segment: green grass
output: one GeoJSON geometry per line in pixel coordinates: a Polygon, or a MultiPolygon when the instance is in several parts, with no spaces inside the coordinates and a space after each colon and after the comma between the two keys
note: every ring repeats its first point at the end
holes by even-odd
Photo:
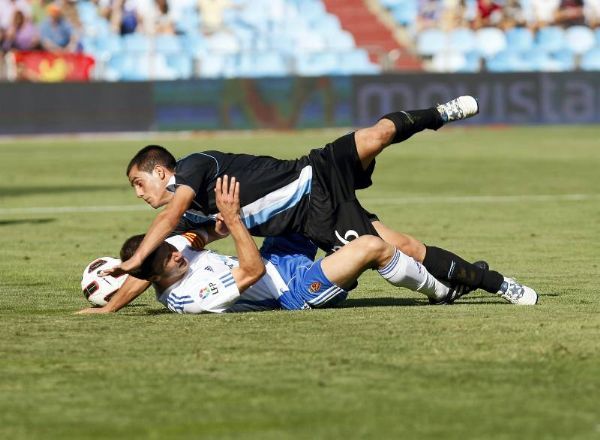
{"type": "MultiPolygon", "coordinates": [[[[152,140],[25,140],[0,142],[0,249],[0,439],[128,438],[241,438],[566,439],[596,439],[600,437],[600,285],[598,268],[600,253],[600,127],[530,127],[504,129],[448,129],[421,135],[380,155],[373,187],[360,195],[366,207],[377,212],[385,223],[429,243],[448,248],[469,259],[486,258],[493,267],[536,288],[541,295],[537,307],[514,307],[492,296],[476,293],[449,307],[430,307],[418,294],[393,288],[369,272],[342,309],[212,316],[180,316],[165,312],[149,292],[118,314],[103,316],[75,316],[73,312],[87,305],[78,288],[82,268],[97,255],[116,255],[123,239],[146,228],[155,214],[150,209],[128,212],[31,213],[28,208],[144,204],[136,200],[124,176],[125,165],[135,151],[152,140]],[[536,196],[588,195],[578,200],[536,196]],[[503,199],[477,198],[485,196],[511,196],[503,199]]],[[[228,134],[159,140],[179,155],[210,148],[292,158],[337,136],[338,132],[228,134]]],[[[215,245],[222,252],[233,252],[230,241],[215,245]]]]}

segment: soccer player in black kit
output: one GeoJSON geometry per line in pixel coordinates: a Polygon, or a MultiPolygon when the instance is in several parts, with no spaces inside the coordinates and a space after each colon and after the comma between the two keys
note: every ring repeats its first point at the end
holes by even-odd
{"type": "Polygon", "coordinates": [[[478,102],[471,96],[462,96],[447,103],[428,109],[396,112],[385,115],[374,125],[343,136],[322,148],[313,150],[307,155],[294,160],[282,160],[270,157],[207,151],[191,154],[177,161],[163,146],[151,145],[140,150],[129,163],[127,175],[137,195],[154,208],[165,207],[156,217],[137,251],[132,258],[106,273],[117,275],[133,271],[174,231],[197,230],[213,223],[218,214],[214,192],[216,178],[228,175],[235,177],[245,190],[240,194],[244,224],[254,236],[272,236],[301,233],[326,252],[331,252],[360,235],[378,235],[404,253],[422,263],[435,278],[454,287],[445,302],[450,303],[462,295],[478,288],[497,294],[513,304],[536,304],[538,295],[532,289],[489,269],[486,263],[473,264],[444,249],[425,245],[412,237],[392,230],[381,223],[375,215],[366,211],[357,200],[355,191],[369,187],[375,164],[375,157],[389,145],[401,142],[424,129],[438,130],[446,123],[471,117],[478,113],[478,102]]]}

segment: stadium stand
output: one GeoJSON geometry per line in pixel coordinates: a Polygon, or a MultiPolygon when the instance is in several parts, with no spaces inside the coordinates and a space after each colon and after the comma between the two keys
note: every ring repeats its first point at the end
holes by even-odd
{"type": "MultiPolygon", "coordinates": [[[[93,79],[115,81],[165,80],[199,78],[263,77],[379,74],[385,71],[410,70],[428,70],[438,72],[497,72],[597,70],[600,36],[600,0],[286,0],[60,0],[53,2],[41,0],[0,0],[0,46],[6,54],[14,50],[38,48],[40,23],[47,23],[46,15],[62,10],[66,26],[75,30],[69,51],[86,53],[95,61],[93,79]],[[26,24],[13,25],[16,10],[21,16],[16,22],[26,24]]],[[[6,57],[4,64],[10,64],[12,58],[6,57]]]]}

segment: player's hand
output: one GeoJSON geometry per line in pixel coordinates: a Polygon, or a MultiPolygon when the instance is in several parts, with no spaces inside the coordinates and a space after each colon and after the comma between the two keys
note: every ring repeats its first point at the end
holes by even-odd
{"type": "Polygon", "coordinates": [[[235,177],[231,177],[231,180],[226,174],[222,178],[218,178],[215,187],[216,204],[220,214],[224,222],[227,223],[238,218],[239,218],[240,208],[239,190],[240,186],[235,177]]]}
{"type": "Polygon", "coordinates": [[[99,275],[103,277],[108,276],[112,276],[116,278],[122,275],[127,274],[134,270],[139,268],[141,265],[141,263],[138,263],[132,258],[112,268],[101,271],[99,275]]]}
{"type": "Polygon", "coordinates": [[[102,314],[111,313],[111,310],[108,309],[104,307],[89,307],[91,308],[86,308],[73,313],[78,315],[89,314],[102,314]]]}

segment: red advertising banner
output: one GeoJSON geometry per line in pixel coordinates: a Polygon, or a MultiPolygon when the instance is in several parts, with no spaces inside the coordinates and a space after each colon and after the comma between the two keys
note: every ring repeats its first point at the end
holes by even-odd
{"type": "Polygon", "coordinates": [[[90,81],[91,71],[95,64],[95,59],[87,55],[70,53],[60,54],[38,51],[16,51],[11,54],[13,54],[16,79],[38,82],[86,81],[90,81]]]}

